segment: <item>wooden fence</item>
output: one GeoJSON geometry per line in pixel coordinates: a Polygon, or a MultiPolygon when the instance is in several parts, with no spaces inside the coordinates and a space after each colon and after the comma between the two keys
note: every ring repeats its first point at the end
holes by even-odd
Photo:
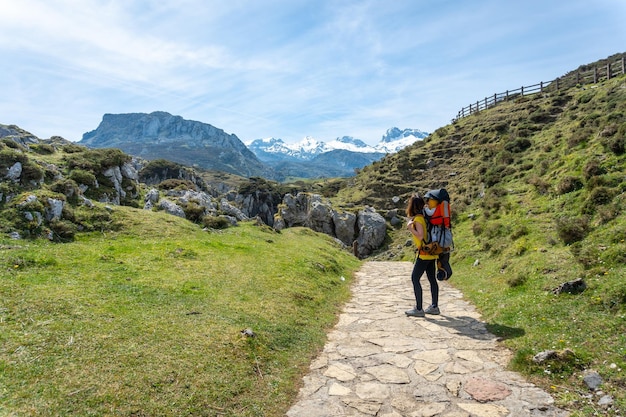
{"type": "Polygon", "coordinates": [[[546,91],[553,91],[572,87],[578,85],[597,83],[604,80],[608,80],[618,76],[626,74],[626,59],[623,55],[619,60],[608,62],[605,66],[595,67],[587,71],[579,71],[571,72],[564,76],[548,82],[541,82],[537,84],[523,87],[515,90],[508,90],[503,93],[498,93],[478,101],[462,108],[451,122],[454,122],[462,118],[494,106],[503,101],[506,101],[518,97],[546,91]]]}

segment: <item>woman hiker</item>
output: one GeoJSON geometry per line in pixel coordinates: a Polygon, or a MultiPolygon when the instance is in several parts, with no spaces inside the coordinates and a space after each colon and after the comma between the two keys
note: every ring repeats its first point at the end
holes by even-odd
{"type": "Polygon", "coordinates": [[[425,237],[427,240],[427,228],[423,213],[425,202],[421,196],[417,195],[413,195],[409,199],[406,210],[406,214],[409,219],[407,226],[408,230],[411,232],[413,241],[417,249],[415,262],[411,277],[416,300],[416,307],[405,312],[407,316],[419,317],[423,317],[427,314],[440,314],[438,306],[438,301],[439,289],[436,277],[436,263],[439,255],[431,255],[423,252],[422,247],[425,237]],[[430,285],[432,304],[423,311],[423,301],[422,288],[420,280],[425,271],[430,285]]]}

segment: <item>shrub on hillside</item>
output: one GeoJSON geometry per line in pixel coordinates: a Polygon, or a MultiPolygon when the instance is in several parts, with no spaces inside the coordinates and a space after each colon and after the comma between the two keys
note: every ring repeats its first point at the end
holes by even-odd
{"type": "Polygon", "coordinates": [[[72,144],[67,144],[61,147],[63,152],[70,154],[82,152],[87,150],[89,149],[85,147],[80,145],[72,144]]]}
{"type": "Polygon", "coordinates": [[[556,223],[557,233],[559,237],[565,244],[569,245],[583,240],[589,232],[589,224],[590,220],[588,216],[570,217],[563,216],[556,219],[556,223]]]}
{"type": "Polygon", "coordinates": [[[593,130],[589,128],[581,128],[574,130],[567,142],[569,148],[574,148],[583,143],[586,143],[593,134],[593,130]]]}
{"type": "Polygon", "coordinates": [[[583,169],[583,174],[585,179],[588,180],[595,176],[603,175],[606,171],[601,165],[600,161],[596,159],[592,159],[587,162],[583,169]]]}
{"type": "Polygon", "coordinates": [[[202,223],[205,227],[213,229],[225,229],[229,227],[230,223],[227,218],[221,217],[210,216],[206,216],[202,218],[202,223]]]}
{"type": "Polygon", "coordinates": [[[88,207],[80,206],[74,210],[74,221],[82,231],[98,231],[117,230],[121,227],[121,223],[119,224],[114,223],[111,213],[104,208],[99,206],[88,207]]]}
{"type": "Polygon", "coordinates": [[[158,184],[158,188],[161,190],[182,190],[180,191],[189,190],[196,190],[196,186],[192,182],[188,180],[176,179],[167,179],[158,184]]]}
{"type": "Polygon", "coordinates": [[[606,138],[601,142],[606,150],[611,152],[618,156],[623,155],[626,150],[626,137],[622,136],[616,136],[612,137],[606,138]]]}
{"type": "Polygon", "coordinates": [[[22,165],[21,183],[24,185],[32,185],[42,183],[44,179],[45,171],[42,167],[35,163],[30,161],[22,165]]]}
{"type": "Polygon", "coordinates": [[[536,190],[539,194],[544,195],[548,194],[548,193],[550,189],[550,184],[542,178],[537,175],[533,175],[527,180],[530,185],[534,186],[536,190]]]}
{"type": "Polygon", "coordinates": [[[16,162],[20,162],[22,165],[27,163],[28,159],[27,155],[22,152],[18,150],[13,149],[9,147],[6,147],[0,150],[0,169],[5,170],[13,166],[16,162]]]}
{"type": "Polygon", "coordinates": [[[44,155],[48,154],[52,154],[56,151],[53,145],[42,143],[38,143],[40,144],[34,144],[29,146],[29,149],[34,152],[40,154],[44,155]]]}
{"type": "Polygon", "coordinates": [[[159,180],[170,178],[179,178],[181,170],[185,169],[182,165],[163,159],[157,159],[149,162],[139,171],[139,180],[146,183],[155,178],[159,180]]]}
{"type": "Polygon", "coordinates": [[[511,240],[516,240],[520,238],[529,234],[529,230],[527,226],[525,225],[519,225],[514,228],[510,236],[511,240]]]}
{"type": "Polygon", "coordinates": [[[599,206],[602,206],[610,203],[615,195],[615,191],[609,188],[603,186],[599,186],[593,189],[592,189],[588,196],[583,205],[582,212],[585,214],[594,214],[599,206]]]}
{"type": "Polygon", "coordinates": [[[587,114],[586,114],[580,122],[580,127],[592,126],[597,127],[598,127],[601,120],[601,118],[602,114],[598,112],[592,112],[587,114]]]}
{"type": "Polygon", "coordinates": [[[198,223],[204,219],[205,213],[205,208],[193,201],[185,203],[180,203],[182,209],[185,214],[185,218],[192,222],[198,223]]]}
{"type": "Polygon", "coordinates": [[[97,184],[96,177],[92,172],[86,171],[82,169],[74,169],[69,173],[69,178],[74,181],[78,184],[89,186],[94,186],[97,184]]]}
{"type": "Polygon", "coordinates": [[[484,229],[484,234],[487,239],[494,239],[500,237],[504,237],[510,233],[510,229],[503,224],[497,221],[492,221],[488,223],[484,229]]]}
{"type": "Polygon", "coordinates": [[[474,222],[472,225],[472,233],[474,236],[478,236],[482,234],[484,231],[484,224],[481,222],[474,222]]]}
{"type": "Polygon", "coordinates": [[[577,242],[571,245],[570,249],[576,260],[580,264],[586,269],[588,270],[598,265],[600,255],[600,251],[598,247],[594,245],[583,245],[582,242],[577,242]]]}
{"type": "Polygon", "coordinates": [[[589,196],[589,200],[593,202],[597,205],[603,205],[607,204],[611,202],[615,195],[615,191],[606,187],[597,187],[592,190],[589,196]]]}
{"type": "Polygon", "coordinates": [[[51,222],[49,226],[51,231],[49,238],[56,242],[70,242],[74,240],[77,229],[76,225],[66,220],[56,220],[51,222]]]}
{"type": "Polygon", "coordinates": [[[547,110],[541,109],[537,109],[529,115],[529,118],[532,122],[537,123],[544,123],[544,124],[549,122],[552,120],[552,116],[547,110]]]}
{"type": "Polygon", "coordinates": [[[63,159],[65,160],[69,169],[72,170],[77,168],[93,172],[97,174],[108,168],[116,166],[121,166],[131,160],[131,156],[124,153],[121,150],[113,148],[104,148],[102,149],[87,149],[78,153],[65,155],[63,159]]]}
{"type": "Polygon", "coordinates": [[[571,176],[566,176],[559,182],[556,188],[557,195],[563,195],[583,188],[583,184],[581,179],[577,177],[571,176]]]}
{"type": "Polygon", "coordinates": [[[80,192],[78,185],[74,180],[63,178],[56,181],[50,185],[50,190],[56,193],[63,194],[67,199],[70,203],[75,204],[77,203],[80,192]]]}
{"type": "Polygon", "coordinates": [[[528,274],[526,273],[521,272],[516,275],[517,276],[512,276],[507,279],[507,285],[511,288],[515,288],[523,285],[527,282],[528,278],[528,274]]]}

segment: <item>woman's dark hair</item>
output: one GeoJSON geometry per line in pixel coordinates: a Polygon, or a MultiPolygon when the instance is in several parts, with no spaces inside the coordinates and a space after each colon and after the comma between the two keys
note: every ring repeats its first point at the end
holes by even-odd
{"type": "Polygon", "coordinates": [[[407,206],[405,211],[407,216],[408,217],[412,218],[418,214],[422,214],[425,203],[424,199],[418,194],[414,194],[409,198],[407,206]]]}

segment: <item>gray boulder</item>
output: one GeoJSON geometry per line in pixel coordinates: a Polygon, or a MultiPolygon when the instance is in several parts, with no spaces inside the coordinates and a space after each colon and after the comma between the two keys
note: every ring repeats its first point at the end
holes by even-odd
{"type": "Polygon", "coordinates": [[[332,220],[334,224],[336,237],[344,244],[347,246],[352,246],[356,234],[355,232],[355,228],[357,217],[355,214],[347,212],[339,213],[341,212],[333,212],[332,220]]]}
{"type": "Polygon", "coordinates": [[[159,201],[160,197],[159,191],[155,188],[151,188],[147,193],[144,199],[144,209],[149,209],[153,207],[159,201]]]}
{"type": "Polygon", "coordinates": [[[166,212],[166,213],[174,215],[179,217],[186,218],[186,216],[182,208],[174,203],[166,199],[161,199],[158,205],[158,208],[166,212]]]}
{"type": "Polygon", "coordinates": [[[299,193],[295,196],[289,193],[284,196],[282,205],[279,209],[277,214],[281,219],[280,223],[285,225],[285,227],[305,226],[307,222],[308,216],[309,199],[307,193],[299,193]]]}
{"type": "Polygon", "coordinates": [[[587,286],[585,282],[582,278],[579,278],[574,280],[563,283],[560,286],[553,290],[553,293],[557,295],[563,293],[575,294],[579,294],[586,290],[587,286]]]}
{"type": "Polygon", "coordinates": [[[231,192],[227,196],[228,199],[233,201],[238,204],[242,211],[248,218],[252,218],[256,217],[261,218],[264,224],[271,226],[274,224],[274,215],[277,211],[277,207],[280,202],[280,197],[276,194],[275,194],[258,190],[246,195],[237,194],[231,197],[231,192]]]}
{"type": "Polygon", "coordinates": [[[10,168],[9,167],[5,176],[8,179],[15,182],[18,182],[21,176],[22,170],[22,164],[19,162],[15,162],[10,168]]]}
{"type": "Polygon", "coordinates": [[[356,254],[359,258],[363,258],[371,254],[376,249],[380,247],[384,241],[386,236],[386,223],[384,218],[372,208],[369,207],[359,212],[357,219],[357,226],[359,230],[355,250],[356,254]]]}
{"type": "Polygon", "coordinates": [[[179,204],[185,204],[194,203],[204,208],[205,215],[216,215],[217,211],[217,205],[213,201],[212,197],[204,191],[183,190],[181,191],[171,190],[167,192],[167,197],[175,197],[179,204]]]}
{"type": "Polygon", "coordinates": [[[114,199],[115,203],[118,205],[120,204],[120,200],[126,196],[126,192],[122,188],[122,175],[121,170],[119,166],[115,166],[107,169],[102,174],[107,177],[113,184],[117,195],[114,199]]]}
{"type": "Polygon", "coordinates": [[[330,203],[322,201],[322,196],[315,194],[309,196],[308,213],[305,225],[315,231],[330,235],[335,237],[335,231],[333,221],[333,211],[330,203]]]}
{"type": "Polygon", "coordinates": [[[45,211],[45,217],[46,221],[50,222],[55,220],[59,220],[62,216],[62,212],[64,205],[64,201],[51,198],[47,198],[47,205],[45,211]]]}
{"type": "Polygon", "coordinates": [[[231,216],[235,218],[239,221],[243,221],[248,219],[248,218],[241,210],[236,207],[232,205],[225,199],[225,198],[221,200],[220,204],[220,208],[226,215],[231,216]]]}

